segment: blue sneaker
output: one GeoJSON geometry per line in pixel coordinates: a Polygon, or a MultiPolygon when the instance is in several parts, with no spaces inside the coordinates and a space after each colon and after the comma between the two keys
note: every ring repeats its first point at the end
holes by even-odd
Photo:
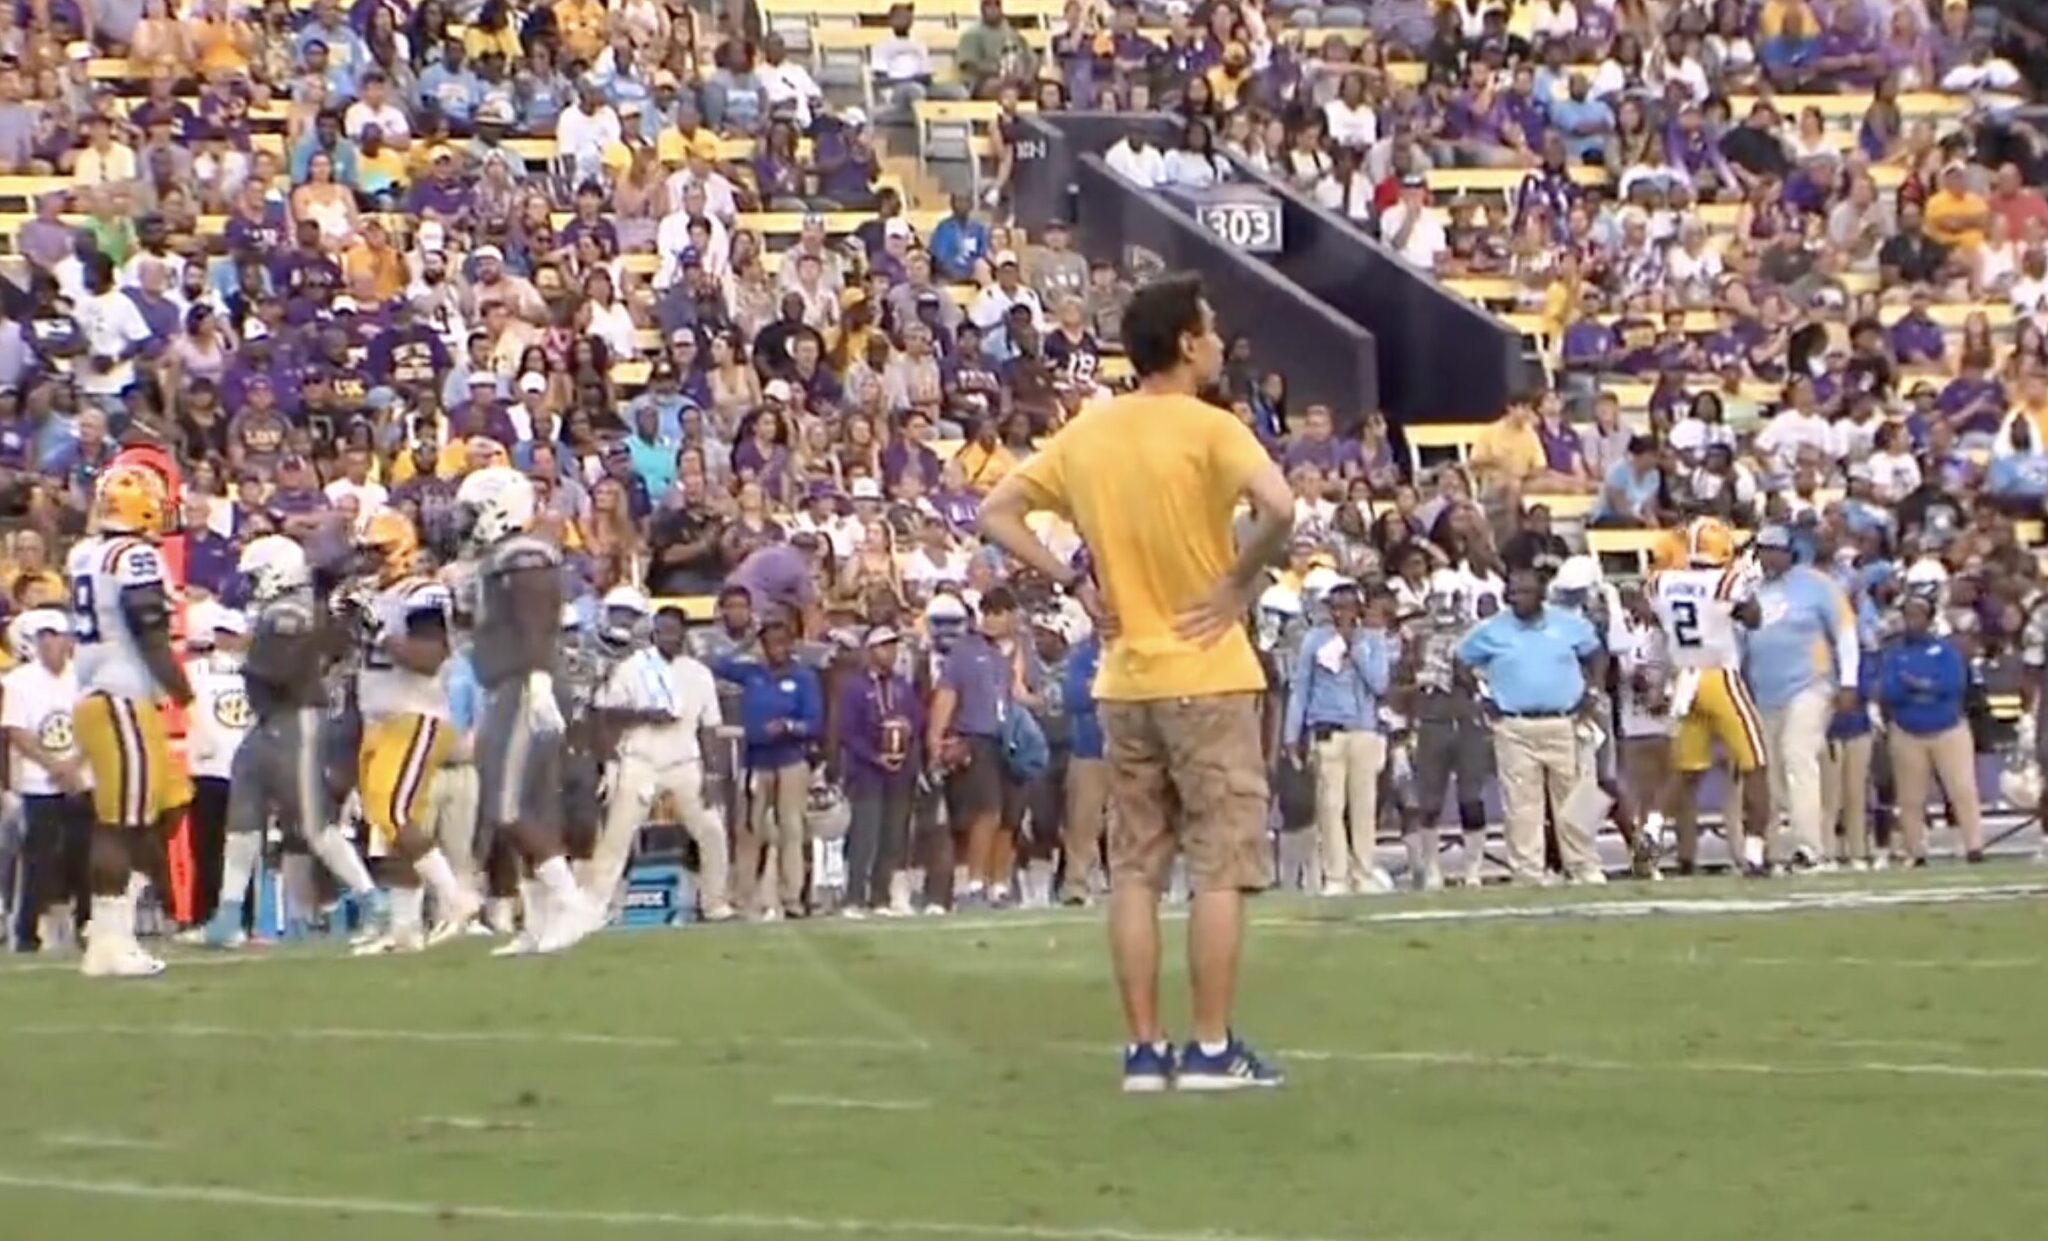
{"type": "Polygon", "coordinates": [[[1212,1055],[1204,1052],[1198,1042],[1190,1042],[1182,1048],[1175,1085],[1179,1090],[1208,1092],[1280,1087],[1284,1082],[1284,1074],[1261,1061],[1251,1047],[1233,1033],[1222,1052],[1212,1055]]]}
{"type": "Polygon", "coordinates": [[[243,904],[239,901],[226,901],[218,904],[216,911],[205,927],[204,944],[209,947],[219,949],[233,949],[243,946],[247,941],[247,936],[243,928],[243,904]]]}
{"type": "Polygon", "coordinates": [[[1174,1053],[1171,1043],[1161,1042],[1150,1044],[1130,1044],[1124,1052],[1122,1090],[1126,1093],[1158,1093],[1167,1091],[1172,1086],[1175,1072],[1174,1053]]]}

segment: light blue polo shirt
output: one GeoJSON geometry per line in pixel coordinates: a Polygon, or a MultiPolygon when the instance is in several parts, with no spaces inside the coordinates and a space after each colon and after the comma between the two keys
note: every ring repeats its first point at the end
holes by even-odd
{"type": "Polygon", "coordinates": [[[1494,702],[1504,715],[1569,712],[1577,707],[1587,688],[1580,662],[1601,648],[1593,626],[1579,613],[1547,605],[1536,620],[1525,622],[1506,609],[1473,627],[1459,643],[1456,659],[1484,674],[1494,702]]]}

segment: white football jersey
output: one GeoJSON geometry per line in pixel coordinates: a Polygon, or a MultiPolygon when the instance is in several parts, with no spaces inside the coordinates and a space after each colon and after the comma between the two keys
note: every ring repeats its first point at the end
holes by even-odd
{"type": "Polygon", "coordinates": [[[1668,696],[1672,687],[1672,669],[1667,653],[1669,642],[1662,626],[1624,616],[1610,628],[1609,649],[1616,662],[1620,676],[1620,731],[1623,738],[1669,735],[1674,729],[1666,711],[1653,711],[1649,705],[1658,695],[1668,696]],[[1645,687],[1639,691],[1634,687],[1639,675],[1645,687]]]}
{"type": "Polygon", "coordinates": [[[142,650],[122,608],[122,592],[130,587],[158,584],[169,592],[162,559],[156,548],[146,539],[128,535],[90,536],[75,545],[66,559],[76,651],[76,669],[81,693],[99,692],[136,701],[155,699],[163,692],[143,658],[142,650]]]}
{"type": "Polygon", "coordinates": [[[1652,602],[1667,638],[1667,654],[1675,668],[1736,670],[1741,664],[1741,647],[1734,610],[1754,593],[1756,579],[1754,570],[1733,566],[1725,568],[1676,569],[1659,572],[1652,582],[1652,602]]]}
{"type": "Polygon", "coordinates": [[[379,592],[368,604],[363,615],[363,654],[358,686],[359,707],[365,719],[372,720],[392,715],[414,714],[446,719],[450,714],[445,690],[438,675],[423,675],[398,667],[383,647],[387,637],[403,636],[418,618],[437,614],[445,625],[451,623],[452,598],[446,586],[428,577],[408,577],[379,592]]]}

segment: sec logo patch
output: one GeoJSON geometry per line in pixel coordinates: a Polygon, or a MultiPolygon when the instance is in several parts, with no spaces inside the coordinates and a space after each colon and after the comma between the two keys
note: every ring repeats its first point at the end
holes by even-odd
{"type": "Polygon", "coordinates": [[[253,715],[245,691],[231,690],[218,696],[214,703],[214,713],[217,720],[222,726],[237,730],[247,729],[253,723],[253,715]]]}
{"type": "Polygon", "coordinates": [[[76,742],[70,714],[63,712],[54,712],[44,718],[37,730],[37,742],[43,749],[54,754],[60,754],[71,750],[76,742]]]}

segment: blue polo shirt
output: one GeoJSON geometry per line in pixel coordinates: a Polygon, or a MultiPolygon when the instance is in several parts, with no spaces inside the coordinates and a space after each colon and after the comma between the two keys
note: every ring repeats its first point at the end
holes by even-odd
{"type": "Polygon", "coordinates": [[[1505,609],[1479,623],[1458,643],[1456,659],[1485,675],[1494,704],[1506,715],[1560,713],[1575,709],[1585,694],[1586,684],[1580,661],[1601,649],[1594,627],[1580,614],[1547,604],[1533,621],[1524,621],[1505,609]]]}

